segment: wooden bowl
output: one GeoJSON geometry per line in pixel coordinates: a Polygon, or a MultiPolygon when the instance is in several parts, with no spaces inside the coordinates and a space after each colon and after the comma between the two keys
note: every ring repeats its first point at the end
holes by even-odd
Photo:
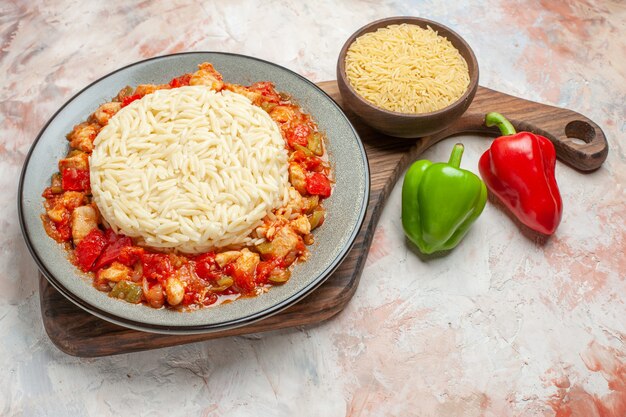
{"type": "Polygon", "coordinates": [[[416,17],[390,17],[370,23],[356,31],[345,43],[340,53],[337,66],[337,77],[338,85],[344,104],[368,125],[377,130],[387,135],[402,138],[415,138],[431,135],[444,129],[461,116],[467,109],[471,103],[477,90],[479,74],[478,62],[472,50],[466,41],[459,35],[447,27],[433,21],[416,17]],[[412,24],[425,28],[429,26],[441,36],[446,37],[465,59],[468,65],[470,80],[468,88],[462,96],[454,103],[442,109],[427,113],[403,113],[386,110],[375,105],[362,98],[353,88],[347,78],[345,70],[345,60],[348,48],[359,36],[390,25],[403,23],[412,24]]]}

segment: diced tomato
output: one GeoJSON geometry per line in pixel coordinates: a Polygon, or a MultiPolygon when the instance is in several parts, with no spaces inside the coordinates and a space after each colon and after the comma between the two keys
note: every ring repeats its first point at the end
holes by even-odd
{"type": "Polygon", "coordinates": [[[184,86],[189,86],[190,81],[191,77],[191,74],[185,74],[181,76],[174,78],[169,82],[169,86],[172,88],[178,88],[184,86]]]}
{"type": "Polygon", "coordinates": [[[261,93],[261,94],[266,102],[276,103],[280,103],[280,97],[275,90],[273,83],[269,82],[257,82],[248,87],[250,90],[255,91],[261,93]]]}
{"type": "Polygon", "coordinates": [[[103,232],[96,227],[79,242],[75,249],[76,259],[79,266],[85,272],[92,270],[95,261],[100,255],[107,244],[107,241],[103,232]]]}
{"type": "Polygon", "coordinates": [[[313,173],[306,177],[306,189],[309,194],[314,195],[318,195],[322,198],[328,198],[331,194],[331,185],[329,180],[324,174],[320,173],[313,173]]]}
{"type": "Polygon", "coordinates": [[[311,157],[307,157],[303,162],[303,163],[305,167],[308,171],[319,171],[321,167],[322,163],[322,159],[312,156],[311,157]]]}
{"type": "Polygon", "coordinates": [[[292,153],[290,157],[290,161],[298,162],[302,166],[308,171],[313,172],[321,171],[323,164],[323,160],[315,156],[307,156],[302,150],[297,150],[292,153]]]}
{"type": "Polygon", "coordinates": [[[187,306],[196,302],[197,298],[197,293],[193,292],[186,292],[184,295],[182,303],[182,305],[187,306]]]}
{"type": "Polygon", "coordinates": [[[118,255],[117,260],[123,264],[130,267],[137,263],[141,259],[141,255],[144,253],[144,249],[140,247],[134,246],[125,246],[120,249],[119,257],[118,255]]]}
{"type": "Polygon", "coordinates": [[[62,176],[62,186],[63,190],[68,191],[82,191],[90,189],[90,175],[89,170],[78,169],[72,168],[67,168],[62,170],[61,174],[62,176]]]}
{"type": "Polygon", "coordinates": [[[195,257],[195,271],[198,276],[203,279],[210,281],[214,281],[218,279],[220,275],[217,269],[217,265],[215,261],[215,254],[212,252],[208,252],[195,257]]]}
{"type": "Polygon", "coordinates": [[[245,294],[252,292],[256,286],[253,274],[247,274],[235,267],[235,263],[231,263],[224,266],[223,272],[232,277],[234,281],[234,285],[236,286],[240,293],[245,294]]]}
{"type": "Polygon", "coordinates": [[[270,274],[276,267],[276,263],[273,261],[260,261],[256,268],[255,280],[258,285],[263,285],[268,282],[268,278],[270,274]]]}
{"type": "Polygon", "coordinates": [[[291,154],[290,159],[292,161],[300,163],[305,161],[308,157],[307,156],[304,152],[300,150],[296,150],[291,154]]]}
{"type": "Polygon", "coordinates": [[[207,293],[206,293],[205,297],[202,303],[204,306],[208,306],[213,304],[218,300],[218,296],[214,293],[213,292],[209,292],[207,293]]]}
{"type": "Polygon", "coordinates": [[[53,190],[53,187],[47,187],[42,194],[42,197],[46,199],[50,199],[53,198],[59,194],[53,190]]]}
{"type": "Polygon", "coordinates": [[[123,98],[122,103],[122,107],[125,107],[134,101],[138,100],[142,98],[142,95],[138,94],[134,94],[123,98]]]}
{"type": "Polygon", "coordinates": [[[143,274],[147,279],[156,280],[161,282],[168,278],[174,272],[168,255],[162,254],[143,253],[140,257],[142,262],[143,270],[143,274]]]}
{"type": "Polygon", "coordinates": [[[308,137],[310,133],[310,129],[308,125],[304,124],[297,124],[294,128],[287,132],[287,140],[289,145],[293,148],[295,144],[302,146],[307,146],[308,142],[308,137]]]}
{"type": "Polygon", "coordinates": [[[107,245],[100,256],[97,260],[94,266],[96,270],[110,264],[119,258],[122,248],[132,246],[132,240],[127,236],[115,234],[112,229],[107,229],[105,236],[107,240],[107,245]]]}

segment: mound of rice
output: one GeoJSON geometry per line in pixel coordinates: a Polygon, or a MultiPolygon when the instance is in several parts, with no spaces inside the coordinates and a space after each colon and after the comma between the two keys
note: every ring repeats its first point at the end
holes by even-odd
{"type": "Polygon", "coordinates": [[[173,249],[186,253],[198,253],[230,245],[248,245],[261,242],[248,236],[272,210],[285,205],[288,199],[288,159],[284,141],[277,125],[265,111],[251,103],[246,97],[229,91],[217,92],[203,86],[190,86],[168,90],[159,90],[121,109],[97,135],[90,161],[90,175],[93,198],[105,221],[115,231],[137,239],[140,244],[155,248],[173,249]]]}

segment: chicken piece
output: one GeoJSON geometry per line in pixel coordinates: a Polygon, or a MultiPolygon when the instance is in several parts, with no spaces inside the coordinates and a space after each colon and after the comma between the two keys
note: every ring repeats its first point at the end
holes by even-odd
{"type": "Polygon", "coordinates": [[[76,125],[73,129],[67,136],[69,142],[71,147],[89,153],[93,151],[93,142],[97,135],[100,129],[100,125],[93,123],[86,122],[76,125]]]}
{"type": "Polygon", "coordinates": [[[79,170],[89,170],[89,157],[87,153],[79,151],[75,151],[67,157],[60,160],[58,164],[59,170],[61,172],[66,169],[72,168],[79,170]]]}
{"type": "Polygon", "coordinates": [[[309,234],[311,231],[311,225],[306,215],[302,215],[297,218],[291,221],[290,225],[294,231],[295,230],[298,234],[305,235],[309,234]]]}
{"type": "Polygon", "coordinates": [[[91,205],[87,205],[76,208],[72,211],[71,218],[71,227],[73,242],[76,245],[94,229],[98,227],[98,213],[91,205]]]}
{"type": "Polygon", "coordinates": [[[69,213],[67,209],[63,206],[59,204],[55,205],[50,209],[46,211],[47,216],[54,222],[56,223],[60,223],[64,221],[65,216],[69,213]]]}
{"type": "Polygon", "coordinates": [[[257,82],[247,87],[249,91],[261,93],[262,97],[260,104],[263,108],[264,103],[266,105],[272,104],[270,110],[274,108],[277,104],[281,102],[281,96],[276,92],[274,83],[265,81],[267,82],[257,82]]]}
{"type": "Polygon", "coordinates": [[[181,303],[183,300],[185,292],[185,288],[179,278],[171,277],[166,280],[165,287],[166,297],[167,301],[171,306],[175,306],[181,303]]]}
{"type": "Polygon", "coordinates": [[[122,105],[120,102],[110,102],[102,104],[91,116],[90,119],[98,123],[99,125],[104,126],[108,123],[109,119],[114,115],[121,109],[122,105]]]}
{"type": "Polygon", "coordinates": [[[287,105],[278,105],[272,109],[269,113],[273,120],[279,123],[285,123],[295,118],[296,116],[296,110],[293,106],[287,105]]]}
{"type": "Polygon", "coordinates": [[[105,269],[101,269],[98,273],[97,278],[100,281],[119,282],[123,280],[130,280],[132,272],[131,268],[119,262],[115,261],[109,267],[105,269]]]}
{"type": "Polygon", "coordinates": [[[74,191],[66,191],[64,193],[47,200],[45,204],[46,209],[46,213],[51,220],[57,223],[62,222],[69,217],[70,213],[76,208],[84,204],[85,202],[85,193],[74,191]]]}
{"type": "Polygon", "coordinates": [[[66,208],[71,211],[80,206],[85,202],[85,193],[77,191],[66,191],[60,196],[59,203],[61,204],[66,208]]]}
{"type": "Polygon", "coordinates": [[[142,288],[143,286],[143,295],[147,303],[153,308],[161,308],[164,304],[165,300],[165,296],[163,287],[160,283],[150,286],[148,283],[147,279],[144,278],[142,288]]]}
{"type": "Polygon", "coordinates": [[[227,90],[243,95],[249,99],[252,103],[256,105],[260,105],[262,101],[262,94],[259,92],[253,91],[246,87],[236,84],[227,84],[225,87],[227,90]]]}
{"type": "Polygon", "coordinates": [[[317,195],[307,197],[303,197],[303,211],[307,214],[311,214],[314,210],[315,208],[319,206],[319,196],[317,195]]]}
{"type": "Polygon", "coordinates": [[[307,194],[306,183],[306,175],[303,168],[299,164],[292,162],[289,166],[289,180],[294,188],[301,194],[307,194]]]}
{"type": "Polygon", "coordinates": [[[294,187],[290,187],[288,192],[289,194],[289,200],[286,207],[287,211],[290,208],[292,213],[296,213],[301,212],[305,206],[305,201],[301,195],[294,187]]]}
{"type": "Polygon", "coordinates": [[[215,255],[215,262],[222,268],[227,264],[235,260],[241,256],[243,254],[239,251],[225,251],[227,252],[222,252],[215,255]]]}
{"type": "Polygon", "coordinates": [[[252,252],[246,248],[244,248],[240,253],[242,255],[237,258],[234,265],[237,270],[245,276],[250,277],[254,275],[257,266],[260,261],[260,257],[258,253],[252,252]]]}
{"type": "Polygon", "coordinates": [[[208,86],[212,89],[218,91],[222,90],[224,86],[222,75],[217,71],[215,69],[212,64],[208,63],[203,63],[199,65],[199,70],[192,74],[190,80],[189,85],[193,86],[196,85],[201,85],[208,86]]]}
{"type": "Polygon", "coordinates": [[[45,201],[44,206],[47,214],[41,216],[43,223],[43,227],[48,235],[58,242],[69,242],[72,236],[71,229],[71,213],[75,208],[87,203],[85,193],[76,191],[63,191],[59,184],[60,179],[60,175],[56,175],[57,179],[53,179],[53,186],[56,182],[56,187],[60,189],[55,192],[48,193],[49,189],[44,192],[45,201]]]}
{"type": "Polygon", "coordinates": [[[291,252],[297,251],[297,248],[300,242],[300,239],[296,233],[289,227],[283,227],[278,230],[273,239],[270,243],[267,252],[270,258],[284,258],[291,252]]]}

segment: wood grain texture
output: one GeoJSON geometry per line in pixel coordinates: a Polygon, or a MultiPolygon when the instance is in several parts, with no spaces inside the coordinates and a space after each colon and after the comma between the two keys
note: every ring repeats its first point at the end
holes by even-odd
{"type": "MultiPolygon", "coordinates": [[[[300,302],[273,316],[245,327],[198,335],[165,335],[139,332],[109,323],[81,310],[65,298],[40,275],[40,302],[44,326],[52,342],[63,351],[71,355],[86,357],[104,356],[165,347],[211,339],[315,324],[331,318],[344,308],[356,291],[378,220],[387,197],[400,175],[419,154],[446,137],[464,133],[486,133],[496,137],[499,131],[482,126],[484,114],[496,110],[510,118],[516,129],[533,131],[549,138],[555,143],[559,159],[572,166],[582,170],[598,169],[606,157],[608,150],[604,133],[594,122],[575,112],[524,100],[485,88],[479,87],[475,98],[467,112],[443,132],[416,140],[403,140],[386,137],[360,122],[356,116],[346,111],[360,135],[367,153],[371,170],[371,193],[365,221],[350,253],[336,272],[321,286],[300,302]],[[584,143],[575,143],[570,137],[580,138],[584,143]]],[[[318,85],[342,105],[336,81],[327,81],[318,85]]]]}

